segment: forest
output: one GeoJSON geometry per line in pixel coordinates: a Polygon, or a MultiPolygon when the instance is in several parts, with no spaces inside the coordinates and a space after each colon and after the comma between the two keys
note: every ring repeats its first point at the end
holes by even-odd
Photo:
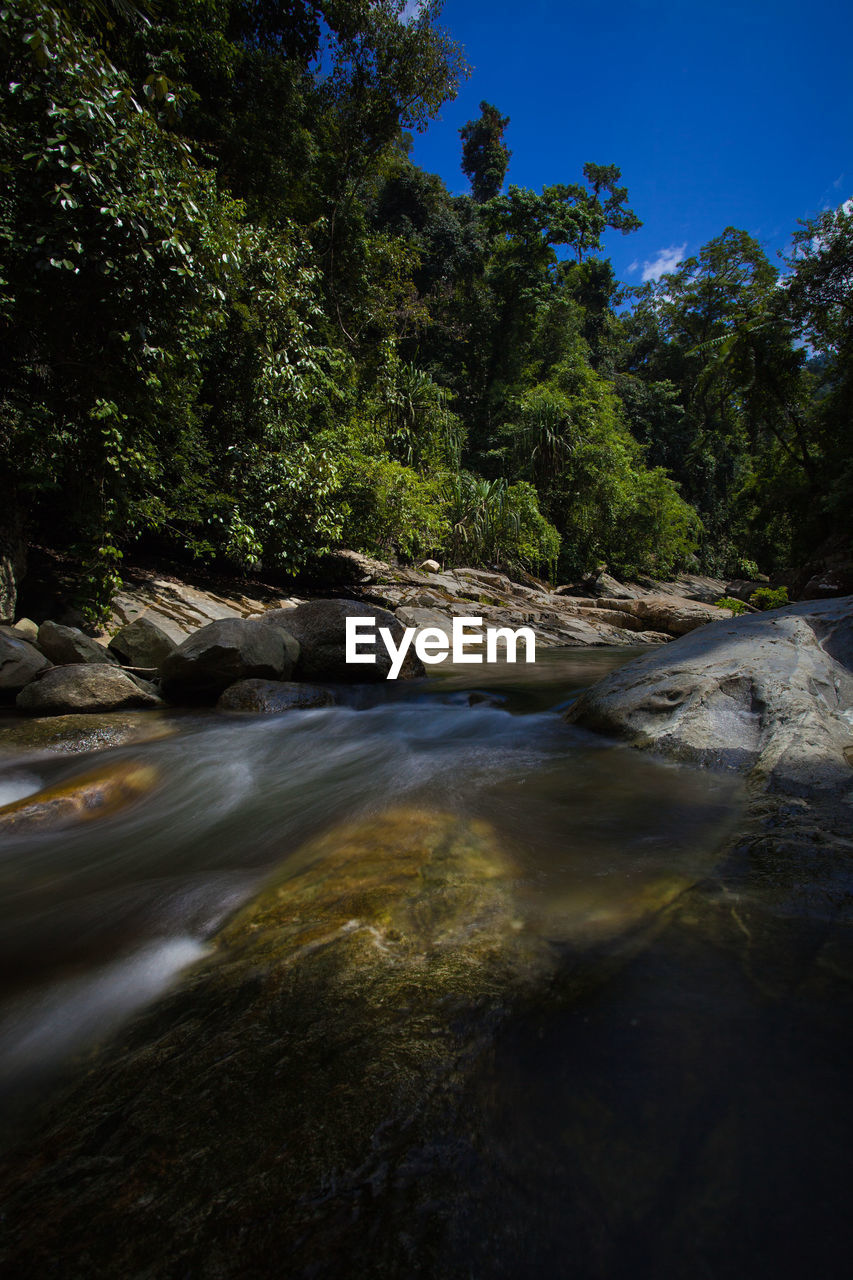
{"type": "Polygon", "coordinates": [[[381,557],[520,569],[566,583],[605,562],[614,573],[664,576],[682,569],[748,577],[803,562],[825,544],[850,538],[853,492],[853,211],[843,205],[792,227],[790,255],[775,263],[748,232],[729,226],[660,281],[624,288],[602,250],[604,236],[641,226],[615,157],[599,157],[538,192],[512,184],[509,119],[488,101],[460,132],[460,163],[471,193],[459,196],[411,161],[412,138],[452,99],[468,71],[464,52],[442,27],[438,0],[405,19],[403,0],[15,0],[3,8],[0,41],[0,501],[3,539],[53,547],[78,563],[87,617],[102,619],[128,559],[141,549],[168,561],[295,576],[341,546],[381,557]]]}

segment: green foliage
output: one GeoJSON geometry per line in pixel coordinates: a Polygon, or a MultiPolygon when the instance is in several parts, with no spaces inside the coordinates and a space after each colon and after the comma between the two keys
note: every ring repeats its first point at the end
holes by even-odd
{"type": "Polygon", "coordinates": [[[748,608],[745,602],[739,599],[732,597],[722,597],[715,602],[716,607],[727,609],[731,611],[733,615],[738,616],[748,612],[748,608]]]}
{"type": "Polygon", "coordinates": [[[463,143],[462,170],[471,183],[473,197],[479,204],[496,196],[502,187],[511,154],[503,142],[503,134],[510,122],[508,117],[502,117],[496,107],[484,100],[480,104],[480,118],[469,122],[459,130],[463,143]]]}
{"type": "Polygon", "coordinates": [[[783,586],[778,588],[763,587],[759,588],[750,595],[750,604],[761,611],[765,611],[783,607],[789,603],[787,588],[783,586]]]}

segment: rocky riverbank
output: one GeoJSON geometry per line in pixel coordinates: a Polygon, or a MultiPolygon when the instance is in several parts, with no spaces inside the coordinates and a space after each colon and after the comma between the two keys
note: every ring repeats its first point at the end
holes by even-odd
{"type": "MultiPolygon", "coordinates": [[[[209,590],[152,575],[143,576],[116,596],[111,624],[99,635],[87,635],[71,621],[21,619],[0,629],[0,697],[25,715],[56,716],[221,702],[224,710],[280,710],[335,696],[327,686],[343,681],[385,680],[391,661],[381,651],[375,667],[347,667],[344,648],[345,618],[359,615],[387,628],[398,644],[405,628],[433,628],[450,636],[455,618],[479,617],[481,626],[467,628],[471,637],[483,637],[487,628],[531,628],[538,646],[640,646],[659,644],[730,614],[709,601],[727,588],[725,583],[689,577],[675,583],[621,584],[603,573],[576,588],[551,588],[535,579],[512,581],[504,574],[466,568],[443,572],[433,561],[417,569],[393,567],[352,553],[340,553],[331,569],[339,594],[317,599],[209,590]]],[[[398,674],[405,678],[425,673],[411,651],[398,674]]]]}

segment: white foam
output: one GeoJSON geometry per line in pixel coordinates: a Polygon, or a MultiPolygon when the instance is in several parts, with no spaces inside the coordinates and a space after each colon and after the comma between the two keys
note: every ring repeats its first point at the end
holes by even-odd
{"type": "Polygon", "coordinates": [[[87,976],[58,983],[37,995],[19,1000],[9,1011],[0,1024],[0,1080],[14,1078],[29,1070],[50,1066],[75,1050],[108,1034],[130,1015],[161,994],[181,971],[206,952],[204,945],[188,936],[158,941],[87,976]]]}

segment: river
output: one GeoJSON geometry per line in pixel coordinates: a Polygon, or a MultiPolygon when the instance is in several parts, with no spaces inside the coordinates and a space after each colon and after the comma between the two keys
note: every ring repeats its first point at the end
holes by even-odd
{"type": "MultiPolygon", "coordinates": [[[[412,1125],[372,1129],[370,1176],[336,1173],[323,1192],[312,1191],[312,1221],[325,1244],[307,1246],[304,1222],[292,1268],[285,1256],[287,1230],[240,1266],[191,1249],[137,1274],[483,1277],[779,1276],[791,1258],[816,1259],[820,1275],[842,1274],[843,1202],[850,1170],[849,1023],[810,968],[827,930],[810,918],[778,920],[771,906],[739,893],[736,875],[722,857],[745,803],[738,779],[659,762],[566,724],[559,713],[586,686],[637,651],[546,651],[535,666],[447,669],[425,681],[343,691],[342,705],[261,718],[188,713],[173,736],[112,750],[110,757],[148,763],[158,779],[152,794],[124,812],[61,831],[6,838],[0,853],[0,1082],[9,1147],[37,1135],[41,1115],[86,1066],[98,1072],[96,1049],[179,984],[209,953],[218,930],[275,873],[297,878],[325,832],[382,820],[383,813],[448,813],[489,827],[512,857],[510,924],[530,938],[533,980],[470,1038],[465,1065],[440,1074],[454,1101],[412,1125]]],[[[4,803],[86,770],[97,757],[37,756],[2,763],[0,790],[4,803]]],[[[72,1250],[61,1275],[100,1274],[97,1262],[72,1250]]],[[[185,1108],[196,1107],[192,1078],[186,1078],[185,1108]]]]}

